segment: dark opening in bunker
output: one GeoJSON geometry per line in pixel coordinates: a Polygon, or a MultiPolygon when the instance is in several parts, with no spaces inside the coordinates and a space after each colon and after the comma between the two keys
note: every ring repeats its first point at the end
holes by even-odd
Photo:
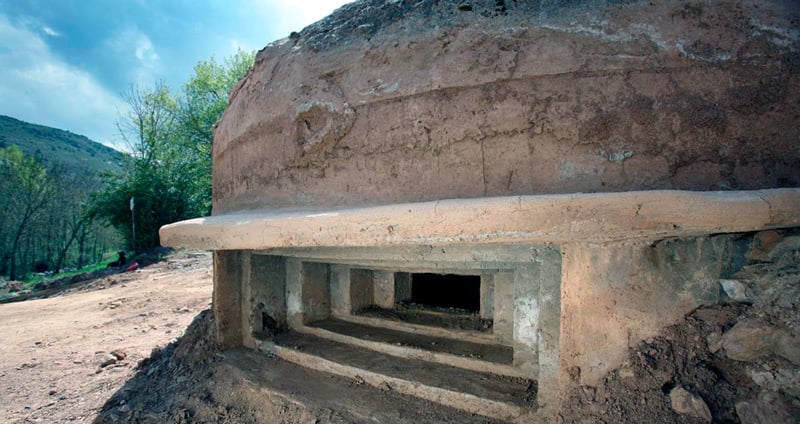
{"type": "Polygon", "coordinates": [[[472,312],[480,312],[480,276],[473,275],[440,274],[428,273],[412,273],[411,278],[411,295],[410,302],[436,308],[455,308],[462,309],[472,312]]]}

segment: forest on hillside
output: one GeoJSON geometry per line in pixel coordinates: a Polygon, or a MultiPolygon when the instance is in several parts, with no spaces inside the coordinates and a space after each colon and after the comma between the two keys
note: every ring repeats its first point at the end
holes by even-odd
{"type": "Polygon", "coordinates": [[[5,131],[0,127],[0,250],[0,279],[21,280],[35,273],[57,273],[66,268],[78,268],[102,261],[105,255],[121,249],[137,254],[159,246],[158,229],[164,224],[209,214],[211,209],[211,160],[212,128],[226,107],[230,91],[254,62],[255,53],[240,51],[220,62],[213,59],[199,62],[185,84],[176,92],[161,81],[150,87],[132,86],[121,94],[128,107],[115,122],[128,154],[114,155],[82,142],[81,136],[67,137],[60,142],[54,139],[32,149],[31,144],[53,129],[37,126],[35,136],[25,139],[22,132],[5,131]],[[82,149],[92,156],[105,155],[101,160],[79,161],[75,152],[82,149]],[[53,154],[56,145],[60,153],[53,154]]]}

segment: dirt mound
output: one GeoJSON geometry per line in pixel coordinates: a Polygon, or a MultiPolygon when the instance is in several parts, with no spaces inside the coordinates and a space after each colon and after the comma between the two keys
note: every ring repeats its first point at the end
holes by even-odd
{"type": "MultiPolygon", "coordinates": [[[[631,423],[650,422],[707,422],[702,417],[680,412],[672,400],[681,389],[705,404],[714,422],[735,423],[797,423],[800,416],[800,344],[796,340],[800,320],[800,237],[794,236],[784,238],[775,231],[756,235],[755,244],[777,235],[782,241],[771,246],[772,250],[733,276],[732,280],[723,280],[723,288],[731,296],[730,304],[701,307],[689,315],[679,324],[666,328],[658,337],[644,341],[630,349],[627,362],[605,378],[600,386],[575,386],[568,394],[562,416],[565,422],[631,423]]],[[[581,371],[572,369],[574,377],[581,371]]]]}

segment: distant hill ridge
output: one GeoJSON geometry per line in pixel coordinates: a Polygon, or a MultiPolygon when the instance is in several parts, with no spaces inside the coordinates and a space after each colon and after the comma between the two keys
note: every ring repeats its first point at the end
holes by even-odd
{"type": "Polygon", "coordinates": [[[60,164],[70,168],[82,170],[92,173],[99,171],[115,171],[120,169],[124,157],[123,153],[96,142],[82,135],[59,129],[25,122],[8,116],[0,115],[0,148],[16,145],[25,153],[34,157],[38,160],[49,166],[60,164]]]}

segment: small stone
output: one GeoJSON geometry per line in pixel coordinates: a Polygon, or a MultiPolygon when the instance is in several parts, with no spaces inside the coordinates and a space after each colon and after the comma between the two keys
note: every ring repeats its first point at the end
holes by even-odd
{"type": "Polygon", "coordinates": [[[116,359],[117,360],[121,360],[125,359],[127,355],[126,354],[124,351],[117,349],[110,352],[110,354],[114,356],[116,359]]]}
{"type": "Polygon", "coordinates": [[[619,369],[619,376],[624,379],[630,379],[635,377],[635,373],[634,372],[631,368],[626,367],[619,369]]]}
{"type": "Polygon", "coordinates": [[[775,247],[778,244],[784,239],[777,231],[771,230],[761,231],[754,236],[750,251],[747,254],[747,258],[751,260],[766,261],[770,261],[770,253],[775,247]]]}
{"type": "Polygon", "coordinates": [[[116,363],[117,362],[117,358],[113,355],[109,353],[106,353],[101,357],[99,367],[103,368],[116,363]]]}
{"type": "Polygon", "coordinates": [[[460,2],[458,5],[458,9],[461,11],[472,11],[472,7],[470,3],[468,2],[460,2]]]}
{"type": "Polygon", "coordinates": [[[711,422],[712,418],[710,410],[702,398],[691,393],[681,387],[676,387],[671,391],[669,396],[672,408],[680,414],[686,415],[698,418],[706,422],[711,422]]]}
{"type": "Polygon", "coordinates": [[[737,302],[746,303],[752,303],[752,299],[748,296],[747,291],[747,286],[739,280],[729,279],[720,279],[719,282],[723,290],[728,297],[733,300],[737,302]]]}

